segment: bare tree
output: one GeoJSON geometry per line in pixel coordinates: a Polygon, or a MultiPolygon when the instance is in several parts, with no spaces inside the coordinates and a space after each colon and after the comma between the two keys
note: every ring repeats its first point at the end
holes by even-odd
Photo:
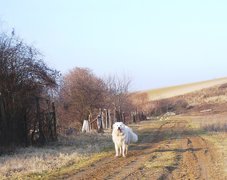
{"type": "Polygon", "coordinates": [[[95,112],[100,108],[104,106],[105,99],[106,89],[104,82],[99,78],[94,75],[90,69],[86,68],[79,68],[77,67],[64,76],[63,82],[60,89],[60,99],[63,104],[58,111],[60,116],[60,120],[62,125],[73,124],[77,126],[81,126],[84,119],[88,119],[95,112]]]}
{"type": "Polygon", "coordinates": [[[145,120],[147,114],[148,114],[151,107],[148,94],[145,92],[134,92],[136,93],[132,93],[130,97],[131,98],[133,103],[135,107],[135,111],[133,113],[133,120],[134,122],[138,120],[145,120]]]}
{"type": "Polygon", "coordinates": [[[108,91],[108,96],[107,100],[109,101],[109,106],[113,108],[114,110],[114,121],[125,121],[125,115],[127,114],[129,115],[133,108],[133,106],[130,98],[129,97],[129,89],[131,81],[131,79],[126,76],[122,76],[122,78],[120,78],[117,76],[109,76],[105,81],[108,91]]]}
{"type": "Polygon", "coordinates": [[[47,93],[49,88],[50,89],[57,87],[56,80],[58,76],[58,72],[47,67],[45,63],[43,62],[42,57],[38,51],[33,47],[27,45],[14,35],[16,34],[13,29],[11,36],[4,34],[0,34],[0,108],[1,106],[0,115],[0,143],[3,144],[20,143],[18,144],[24,143],[26,144],[30,128],[28,128],[32,126],[32,120],[34,115],[36,111],[34,107],[35,105],[35,97],[43,96],[47,93]]]}

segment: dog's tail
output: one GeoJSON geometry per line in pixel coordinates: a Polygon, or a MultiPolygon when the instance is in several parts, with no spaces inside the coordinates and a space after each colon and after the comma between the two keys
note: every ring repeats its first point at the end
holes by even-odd
{"type": "Polygon", "coordinates": [[[131,136],[132,134],[132,142],[136,143],[138,141],[138,137],[137,134],[136,134],[132,132],[131,136]]]}

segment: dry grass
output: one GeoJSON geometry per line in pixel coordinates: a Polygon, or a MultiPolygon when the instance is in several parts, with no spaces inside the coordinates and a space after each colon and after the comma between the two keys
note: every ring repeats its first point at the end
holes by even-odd
{"type": "Polygon", "coordinates": [[[40,173],[55,169],[80,162],[82,160],[87,160],[92,154],[101,152],[106,149],[109,149],[112,145],[111,137],[110,134],[105,134],[101,135],[101,134],[94,133],[92,134],[81,134],[77,136],[67,137],[62,137],[64,136],[59,137],[59,141],[50,145],[40,148],[35,147],[23,148],[19,148],[14,154],[10,155],[2,155],[0,158],[0,179],[10,179],[20,177],[22,177],[31,173],[40,173]]]}
{"type": "Polygon", "coordinates": [[[217,79],[206,81],[194,83],[182,85],[169,87],[157,89],[151,90],[146,91],[146,93],[148,93],[150,101],[151,100],[156,100],[168,98],[185,94],[200,90],[206,88],[212,87],[218,85],[223,84],[227,82],[227,78],[219,78],[221,79],[217,79]]]}
{"type": "Polygon", "coordinates": [[[193,116],[190,118],[191,124],[192,124],[198,129],[207,133],[212,133],[227,132],[227,114],[226,112],[224,113],[216,114],[212,114],[204,116],[193,116]]]}

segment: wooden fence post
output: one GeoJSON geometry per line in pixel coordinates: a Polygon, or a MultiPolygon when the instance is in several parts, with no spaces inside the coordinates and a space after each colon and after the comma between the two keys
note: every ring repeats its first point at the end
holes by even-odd
{"type": "Polygon", "coordinates": [[[101,115],[102,127],[102,129],[105,129],[105,127],[104,114],[102,108],[100,114],[101,115]]]}
{"type": "Polygon", "coordinates": [[[54,132],[54,138],[56,141],[57,137],[57,127],[56,116],[55,105],[53,101],[52,103],[52,108],[53,114],[53,118],[54,132]]]}
{"type": "Polygon", "coordinates": [[[40,110],[39,97],[36,97],[36,110],[37,110],[36,114],[37,112],[36,116],[38,123],[39,121],[39,127],[38,125],[39,129],[39,139],[38,140],[40,144],[44,144],[45,142],[45,137],[43,131],[43,125],[42,120],[40,116],[41,115],[40,112],[41,114],[40,110]]]}
{"type": "Polygon", "coordinates": [[[2,122],[4,128],[6,124],[6,118],[4,104],[3,99],[1,93],[0,94],[0,107],[2,122]]]}
{"type": "Polygon", "coordinates": [[[89,127],[89,131],[93,130],[92,129],[92,126],[94,125],[91,124],[91,120],[92,116],[90,112],[88,116],[89,127]]]}
{"type": "Polygon", "coordinates": [[[1,117],[0,115],[1,119],[1,123],[2,121],[1,125],[1,129],[0,129],[2,132],[0,138],[0,143],[3,143],[8,137],[4,137],[6,133],[4,130],[6,127],[6,117],[5,112],[3,99],[1,93],[0,94],[0,113],[1,117]],[[3,142],[1,142],[2,140],[3,142]]]}
{"type": "Polygon", "coordinates": [[[108,114],[109,124],[109,128],[112,129],[112,124],[113,124],[111,116],[111,110],[108,110],[108,114]]]}
{"type": "Polygon", "coordinates": [[[113,117],[113,123],[116,122],[116,108],[114,108],[114,111],[113,114],[114,112],[113,117]]]}
{"type": "Polygon", "coordinates": [[[108,109],[105,109],[105,113],[106,125],[106,129],[110,128],[109,127],[109,123],[108,114],[108,109]]]}

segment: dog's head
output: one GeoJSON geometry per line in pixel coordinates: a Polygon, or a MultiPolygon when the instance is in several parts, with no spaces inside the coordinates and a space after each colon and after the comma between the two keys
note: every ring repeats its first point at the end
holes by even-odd
{"type": "Polygon", "coordinates": [[[125,127],[126,126],[122,123],[124,122],[115,122],[113,125],[113,129],[116,131],[123,132],[125,127]]]}

